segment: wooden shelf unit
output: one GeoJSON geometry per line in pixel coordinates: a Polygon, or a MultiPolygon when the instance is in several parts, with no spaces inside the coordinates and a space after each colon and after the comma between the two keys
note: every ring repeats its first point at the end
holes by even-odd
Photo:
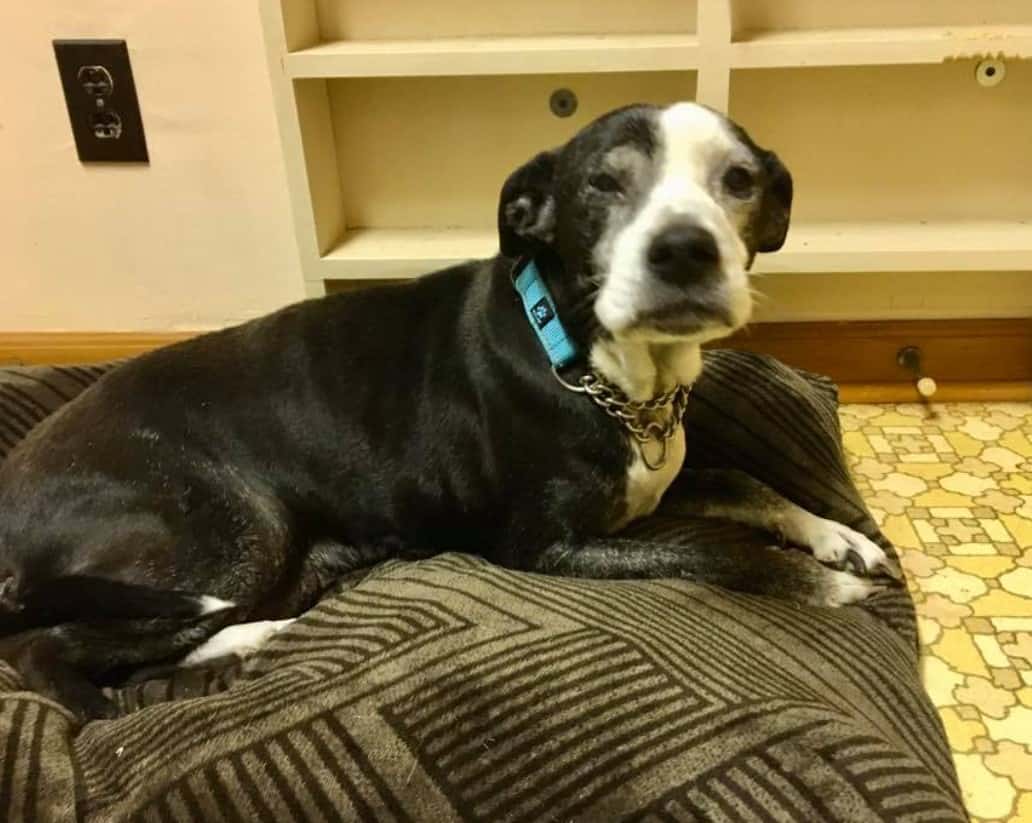
{"type": "Polygon", "coordinates": [[[690,98],[735,115],[763,143],[778,150],[797,174],[797,213],[784,251],[758,260],[758,271],[769,273],[1032,271],[1032,193],[1032,171],[1017,147],[1032,142],[1032,107],[1012,104],[1024,93],[1032,100],[1032,7],[1024,0],[906,4],[875,0],[859,5],[806,0],[644,0],[644,7],[628,9],[621,0],[558,4],[528,0],[514,16],[487,4],[462,19],[431,0],[407,0],[382,11],[356,0],[261,0],[264,28],[307,294],[323,294],[326,280],[408,278],[458,261],[495,254],[494,199],[508,170],[539,149],[559,143],[602,110],[641,98],[661,102],[690,98]],[[985,56],[1007,59],[1008,77],[996,88],[976,87],[973,66],[985,56]],[[575,89],[581,101],[577,115],[562,121],[548,112],[548,91],[565,85],[575,89]],[[969,179],[955,180],[960,164],[942,170],[943,190],[934,182],[936,153],[978,153],[969,179]],[[853,84],[873,113],[869,131],[836,92],[853,84]],[[900,174],[876,174],[883,162],[900,164],[900,174]],[[812,119],[827,106],[828,124],[812,119]]]}
{"type": "Polygon", "coordinates": [[[285,71],[293,79],[316,78],[482,75],[535,74],[562,72],[611,72],[662,71],[696,69],[698,61],[698,41],[693,34],[642,34],[521,37],[449,38],[425,40],[334,42],[322,44],[286,55],[285,71]]]}

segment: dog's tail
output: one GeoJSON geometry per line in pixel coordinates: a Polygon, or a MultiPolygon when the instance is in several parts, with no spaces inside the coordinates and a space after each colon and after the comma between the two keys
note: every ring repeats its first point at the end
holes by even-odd
{"type": "Polygon", "coordinates": [[[0,576],[0,637],[29,628],[48,626],[71,621],[87,622],[92,620],[157,618],[190,619],[233,608],[235,603],[209,595],[170,589],[162,589],[89,575],[68,575],[52,578],[34,585],[19,586],[15,575],[0,576]]]}

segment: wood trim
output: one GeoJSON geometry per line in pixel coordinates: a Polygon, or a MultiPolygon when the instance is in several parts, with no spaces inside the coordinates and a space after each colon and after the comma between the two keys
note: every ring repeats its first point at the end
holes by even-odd
{"type": "MultiPolygon", "coordinates": [[[[1032,400],[1032,319],[1014,319],[772,323],[755,325],[716,345],[768,353],[792,365],[830,376],[840,384],[843,402],[906,402],[918,399],[909,375],[895,363],[896,352],[905,345],[918,345],[924,354],[924,372],[940,384],[936,400],[1032,400]]],[[[201,332],[0,332],[0,364],[67,364],[93,362],[131,356],[193,336],[201,332]]]]}
{"type": "MultiPolygon", "coordinates": [[[[996,382],[975,383],[971,382],[940,383],[933,402],[973,402],[1032,402],[1032,381],[1002,381],[996,382]]],[[[845,404],[900,403],[916,403],[922,401],[912,383],[843,383],[838,385],[840,402],[845,404]]]]}
{"type": "Polygon", "coordinates": [[[924,373],[943,385],[950,383],[984,384],[989,383],[1032,381],[1032,318],[1005,319],[802,322],[758,324],[714,345],[765,352],[795,366],[830,376],[841,384],[881,384],[910,383],[910,375],[896,363],[896,354],[903,346],[916,345],[922,350],[924,373]]]}
{"type": "Polygon", "coordinates": [[[195,336],[201,332],[0,332],[0,365],[42,365],[49,364],[62,365],[98,362],[132,356],[195,336]]]}

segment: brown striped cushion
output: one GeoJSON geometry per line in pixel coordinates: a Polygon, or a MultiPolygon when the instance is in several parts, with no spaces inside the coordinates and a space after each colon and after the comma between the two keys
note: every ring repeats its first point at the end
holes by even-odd
{"type": "MultiPolygon", "coordinates": [[[[883,593],[859,609],[809,610],[684,582],[567,580],[510,572],[470,556],[449,554],[425,562],[388,562],[352,579],[234,671],[188,671],[169,681],[140,684],[114,693],[126,716],[75,730],[61,708],[20,690],[17,675],[0,663],[0,820],[483,820],[948,821],[965,819],[941,724],[918,682],[913,607],[903,588],[883,593]]],[[[814,511],[849,523],[886,545],[853,486],[840,452],[834,385],[764,358],[735,352],[712,352],[686,415],[692,465],[741,467],[814,511]]],[[[104,367],[80,369],[14,369],[0,374],[0,454],[6,453],[33,423],[83,389],[104,367]]],[[[628,539],[670,542],[767,542],[761,534],[719,522],[672,519],[660,513],[629,531],[628,539]]]]}

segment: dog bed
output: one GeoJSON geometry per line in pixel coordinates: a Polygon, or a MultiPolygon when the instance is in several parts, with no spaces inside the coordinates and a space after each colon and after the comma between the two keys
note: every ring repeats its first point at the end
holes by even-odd
{"type": "MultiPolygon", "coordinates": [[[[222,671],[195,670],[113,691],[123,717],[78,727],[61,707],[24,690],[15,671],[0,662],[0,820],[281,821],[295,820],[480,821],[866,821],[966,821],[943,727],[919,682],[915,617],[906,589],[895,585],[856,608],[810,609],[680,581],[584,581],[512,572],[467,555],[445,554],[422,562],[389,561],[350,578],[241,665],[222,671]]],[[[847,523],[893,551],[866,511],[842,458],[833,383],[759,356],[723,350],[709,354],[686,415],[690,466],[741,468],[814,512],[847,523]]],[[[0,460],[33,425],[101,377],[111,366],[0,369],[0,460]]],[[[672,518],[661,511],[623,534],[626,540],[705,545],[716,551],[730,542],[767,546],[770,536],[724,522],[672,518]]]]}

